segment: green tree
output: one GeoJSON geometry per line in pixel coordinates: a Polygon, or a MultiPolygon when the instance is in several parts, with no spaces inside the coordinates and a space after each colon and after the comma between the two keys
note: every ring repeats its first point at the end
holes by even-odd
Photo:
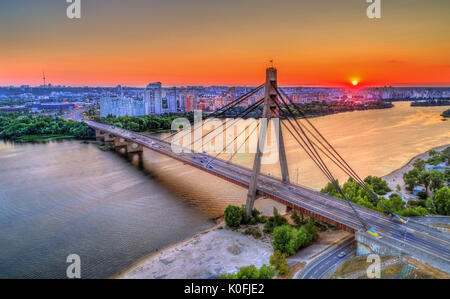
{"type": "Polygon", "coordinates": [[[326,187],[321,190],[321,193],[325,193],[335,197],[342,198],[342,196],[338,190],[333,183],[329,182],[326,186],[326,187]]]}
{"type": "Polygon", "coordinates": [[[230,227],[237,227],[241,224],[242,220],[242,208],[230,205],[225,209],[224,215],[224,219],[226,224],[230,227]]]}
{"type": "Polygon", "coordinates": [[[418,160],[415,160],[413,164],[414,168],[420,171],[425,171],[426,162],[425,161],[421,159],[416,159],[418,160]]]}
{"type": "Polygon", "coordinates": [[[437,170],[434,170],[430,171],[430,188],[433,192],[434,191],[443,187],[446,179],[445,174],[442,172],[437,170]]]}
{"type": "Polygon", "coordinates": [[[450,187],[446,186],[445,186],[435,192],[433,199],[434,205],[438,214],[450,216],[450,187]]]}
{"type": "Polygon", "coordinates": [[[403,178],[406,186],[406,190],[411,191],[413,191],[414,187],[418,186],[420,183],[419,179],[420,173],[421,172],[417,169],[413,169],[409,171],[405,173],[404,172],[403,178]]]}
{"type": "Polygon", "coordinates": [[[287,219],[278,213],[278,211],[274,206],[273,213],[274,214],[273,216],[268,218],[263,231],[266,233],[272,233],[276,227],[281,226],[287,224],[287,219]]]}
{"type": "Polygon", "coordinates": [[[264,264],[259,270],[259,274],[258,279],[272,279],[275,275],[275,269],[272,267],[268,266],[264,264]]]}
{"type": "Polygon", "coordinates": [[[249,266],[245,266],[240,268],[238,272],[234,274],[222,274],[221,277],[223,279],[272,279],[275,275],[275,269],[272,267],[265,265],[263,265],[259,270],[255,265],[251,265],[249,266]]]}
{"type": "Polygon", "coordinates": [[[431,180],[432,176],[431,177],[431,172],[427,171],[426,171],[419,173],[419,180],[420,184],[424,186],[427,193],[428,195],[428,191],[431,184],[431,180]]]}
{"type": "Polygon", "coordinates": [[[373,176],[369,176],[364,180],[366,184],[370,185],[375,193],[379,195],[384,195],[389,192],[392,191],[389,187],[386,181],[378,177],[373,176]]]}
{"type": "Polygon", "coordinates": [[[275,250],[279,250],[281,252],[291,255],[295,253],[295,249],[292,246],[291,241],[293,238],[293,232],[294,228],[288,225],[282,225],[284,226],[275,227],[274,231],[273,232],[273,245],[275,250]]]}
{"type": "Polygon", "coordinates": [[[291,219],[295,224],[298,227],[302,226],[304,223],[304,217],[303,213],[300,212],[300,213],[294,210],[291,215],[291,219]]]}

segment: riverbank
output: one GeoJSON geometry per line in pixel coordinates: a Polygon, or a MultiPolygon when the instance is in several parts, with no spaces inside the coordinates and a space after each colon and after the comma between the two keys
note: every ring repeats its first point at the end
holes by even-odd
{"type": "Polygon", "coordinates": [[[406,190],[404,181],[403,180],[403,174],[413,169],[414,167],[413,165],[416,160],[421,159],[425,161],[430,158],[429,152],[432,150],[437,151],[441,151],[450,146],[450,144],[436,147],[429,150],[412,158],[409,162],[402,167],[390,173],[382,178],[387,181],[389,187],[393,190],[397,191],[397,185],[400,186],[401,191],[400,192],[403,198],[409,198],[413,199],[414,197],[406,190]]]}
{"type": "Polygon", "coordinates": [[[62,135],[55,134],[51,135],[26,135],[21,137],[13,141],[25,143],[30,142],[42,142],[56,140],[65,140],[76,139],[76,137],[71,135],[62,135]]]}
{"type": "MultiPolygon", "coordinates": [[[[234,230],[225,227],[225,223],[221,222],[213,227],[186,240],[170,246],[142,258],[126,269],[111,277],[115,279],[197,279],[218,277],[224,273],[234,273],[244,266],[254,265],[260,268],[263,264],[270,265],[269,259],[273,252],[272,239],[270,235],[264,234],[257,239],[246,233],[246,227],[234,230]]],[[[338,230],[329,230],[319,233],[318,239],[310,245],[287,259],[287,263],[289,267],[288,277],[301,270],[322,252],[342,240],[349,237],[349,233],[338,230]]],[[[259,225],[256,229],[262,231],[263,225],[259,225]]]]}

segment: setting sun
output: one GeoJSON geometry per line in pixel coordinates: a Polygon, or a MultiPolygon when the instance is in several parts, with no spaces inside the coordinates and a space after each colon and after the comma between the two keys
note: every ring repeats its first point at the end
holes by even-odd
{"type": "Polygon", "coordinates": [[[359,83],[359,81],[357,80],[352,80],[352,84],[353,86],[357,86],[359,83]]]}

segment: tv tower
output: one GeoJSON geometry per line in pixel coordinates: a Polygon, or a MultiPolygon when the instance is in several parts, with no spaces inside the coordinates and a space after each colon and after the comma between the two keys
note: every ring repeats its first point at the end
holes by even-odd
{"type": "Polygon", "coordinates": [[[43,85],[45,88],[46,85],[46,81],[45,74],[43,71],[43,85]]]}

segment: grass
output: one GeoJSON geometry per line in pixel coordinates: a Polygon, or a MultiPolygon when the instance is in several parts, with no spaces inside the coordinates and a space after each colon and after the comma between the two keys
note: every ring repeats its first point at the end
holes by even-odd
{"type": "MultiPolygon", "coordinates": [[[[338,277],[344,277],[352,273],[359,271],[366,270],[370,264],[371,263],[367,263],[367,257],[357,257],[348,260],[341,264],[337,269],[333,276],[333,277],[337,278],[338,277]]],[[[389,259],[389,257],[382,257],[380,262],[383,262],[389,259]]]]}
{"type": "Polygon", "coordinates": [[[70,135],[64,135],[52,134],[50,135],[26,135],[19,138],[18,141],[23,142],[31,142],[46,141],[60,139],[71,139],[75,138],[74,136],[70,135]]]}

